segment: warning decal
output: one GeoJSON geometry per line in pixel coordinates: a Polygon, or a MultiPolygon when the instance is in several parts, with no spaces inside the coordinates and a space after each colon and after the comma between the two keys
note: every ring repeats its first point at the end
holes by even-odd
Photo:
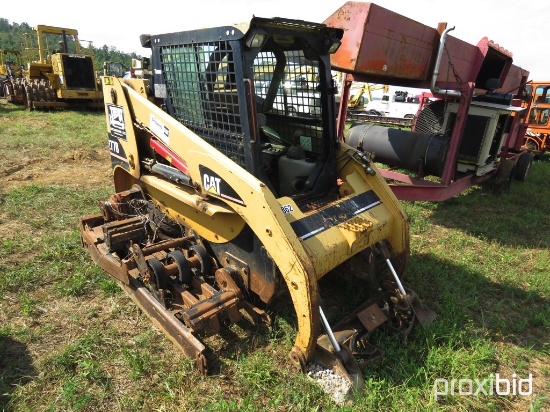
{"type": "Polygon", "coordinates": [[[125,122],[124,118],[123,107],[111,104],[107,104],[109,124],[110,128],[110,133],[114,136],[125,141],[127,141],[125,122]]]}

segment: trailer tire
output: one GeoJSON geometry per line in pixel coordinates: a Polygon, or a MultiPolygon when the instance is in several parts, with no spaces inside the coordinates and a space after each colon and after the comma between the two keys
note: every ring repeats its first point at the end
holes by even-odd
{"type": "Polygon", "coordinates": [[[516,163],[516,167],[515,176],[516,180],[521,181],[525,181],[527,178],[533,162],[534,154],[528,151],[521,153],[516,163]]]}
{"type": "Polygon", "coordinates": [[[516,169],[516,165],[514,161],[510,159],[503,159],[497,171],[494,182],[493,191],[495,195],[499,195],[509,193],[511,184],[515,174],[516,169]]]}

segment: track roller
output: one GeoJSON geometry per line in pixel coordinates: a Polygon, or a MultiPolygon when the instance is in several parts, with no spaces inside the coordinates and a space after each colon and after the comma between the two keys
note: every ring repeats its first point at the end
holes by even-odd
{"type": "Polygon", "coordinates": [[[206,250],[201,244],[196,244],[189,247],[188,252],[188,259],[192,260],[196,259],[200,264],[200,272],[203,274],[208,276],[211,275],[212,269],[213,267],[211,258],[206,250]]]}
{"type": "Polygon", "coordinates": [[[165,294],[168,286],[167,276],[166,271],[164,266],[158,259],[153,257],[147,261],[148,266],[151,272],[149,279],[149,285],[151,286],[152,292],[158,300],[166,306],[165,294]]]}
{"type": "Polygon", "coordinates": [[[178,282],[185,285],[190,286],[192,273],[189,264],[182,251],[178,250],[175,250],[168,253],[166,259],[167,264],[175,263],[178,269],[178,273],[177,278],[178,282]]]}

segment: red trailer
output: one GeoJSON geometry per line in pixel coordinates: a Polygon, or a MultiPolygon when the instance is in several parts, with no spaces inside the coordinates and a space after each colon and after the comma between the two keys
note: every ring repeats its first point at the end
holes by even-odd
{"type": "Polygon", "coordinates": [[[374,160],[390,167],[380,169],[398,198],[405,200],[419,200],[440,201],[445,200],[484,180],[495,177],[495,190],[499,193],[508,190],[512,179],[525,180],[534,156],[522,147],[527,124],[525,119],[524,88],[529,76],[529,72],[513,64],[512,53],[485,37],[474,46],[447,34],[454,29],[441,22],[435,29],[371,3],[347,2],[324,21],[327,25],[344,29],[345,33],[342,43],[337,52],[330,57],[333,70],[345,73],[342,95],[339,109],[338,135],[345,142],[374,155],[374,160]],[[429,89],[438,100],[426,105],[416,117],[411,131],[399,130],[371,124],[357,124],[344,133],[349,89],[353,81],[357,81],[429,89]]]}

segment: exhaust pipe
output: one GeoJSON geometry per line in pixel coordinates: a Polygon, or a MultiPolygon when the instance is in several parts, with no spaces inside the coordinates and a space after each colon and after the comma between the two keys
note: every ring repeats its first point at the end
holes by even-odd
{"type": "Polygon", "coordinates": [[[430,86],[430,90],[431,90],[433,94],[441,94],[449,96],[459,97],[461,96],[461,92],[457,90],[441,89],[436,86],[436,82],[438,75],[445,44],[447,33],[455,29],[454,25],[452,28],[448,28],[444,30],[441,36],[440,43],[433,74],[430,86]]]}

